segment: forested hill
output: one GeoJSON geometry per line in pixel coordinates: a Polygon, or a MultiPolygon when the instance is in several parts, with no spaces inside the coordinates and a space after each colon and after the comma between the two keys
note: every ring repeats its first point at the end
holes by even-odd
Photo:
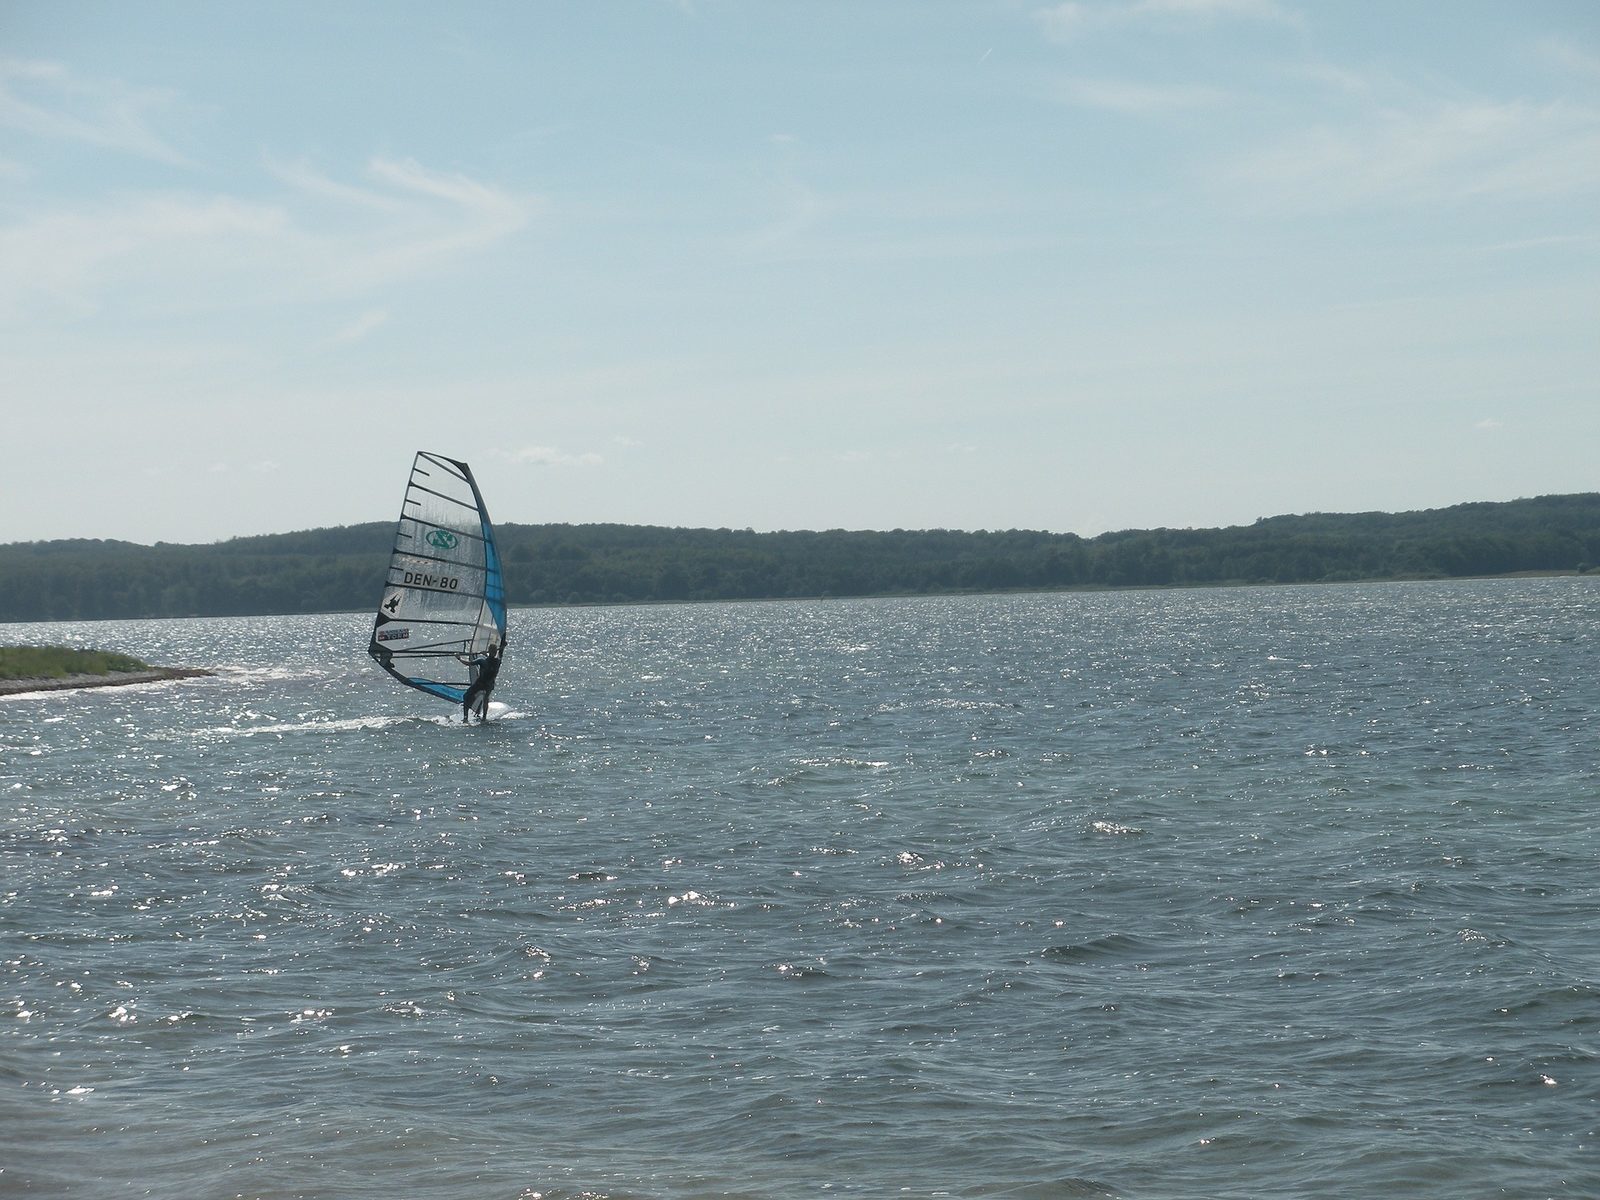
{"type": "MultiPolygon", "coordinates": [[[[507,525],[499,528],[511,604],[574,604],[962,592],[968,591],[1453,577],[1587,569],[1600,564],[1600,494],[1577,494],[1406,513],[1282,516],[1224,529],[1123,531],[1091,538],[1027,531],[756,532],[610,525],[507,525]]],[[[392,521],[195,545],[77,540],[0,545],[0,621],[269,614],[361,610],[376,603],[393,534],[392,521]]]]}

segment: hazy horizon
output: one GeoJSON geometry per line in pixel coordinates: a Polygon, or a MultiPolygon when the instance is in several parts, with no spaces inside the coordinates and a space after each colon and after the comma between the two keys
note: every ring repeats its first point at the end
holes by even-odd
{"type": "Polygon", "coordinates": [[[471,461],[498,522],[762,529],[1033,529],[1093,536],[1109,530],[1224,527],[1307,512],[1396,512],[1596,490],[1600,373],[1600,7],[1575,0],[1394,5],[1372,0],[887,0],[871,5],[639,0],[611,5],[115,3],[13,0],[0,16],[0,367],[13,463],[0,479],[1,541],[86,537],[189,544],[389,519],[417,448],[471,461]]]}

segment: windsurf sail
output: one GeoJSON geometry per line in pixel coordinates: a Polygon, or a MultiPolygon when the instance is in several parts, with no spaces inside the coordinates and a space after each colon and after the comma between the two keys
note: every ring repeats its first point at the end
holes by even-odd
{"type": "Polygon", "coordinates": [[[501,562],[487,510],[468,464],[421,450],[416,455],[404,496],[385,584],[369,644],[369,654],[401,683],[459,704],[476,677],[479,664],[493,651],[504,650],[507,622],[501,562]]]}

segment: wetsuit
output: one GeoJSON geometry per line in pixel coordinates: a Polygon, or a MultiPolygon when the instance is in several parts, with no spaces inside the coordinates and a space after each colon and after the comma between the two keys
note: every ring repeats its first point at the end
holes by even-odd
{"type": "Polygon", "coordinates": [[[485,718],[490,694],[495,684],[500,664],[502,648],[496,645],[485,655],[473,663],[476,668],[475,678],[463,696],[463,723],[470,723],[472,711],[476,708],[480,724],[485,718]]]}

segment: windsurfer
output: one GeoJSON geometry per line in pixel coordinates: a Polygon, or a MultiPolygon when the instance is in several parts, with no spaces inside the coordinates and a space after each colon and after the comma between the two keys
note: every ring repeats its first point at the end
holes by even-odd
{"type": "Polygon", "coordinates": [[[490,694],[496,682],[503,646],[497,642],[491,644],[487,653],[473,658],[467,664],[473,668],[473,680],[463,697],[463,723],[471,723],[471,715],[475,710],[480,724],[485,720],[490,694]]]}

